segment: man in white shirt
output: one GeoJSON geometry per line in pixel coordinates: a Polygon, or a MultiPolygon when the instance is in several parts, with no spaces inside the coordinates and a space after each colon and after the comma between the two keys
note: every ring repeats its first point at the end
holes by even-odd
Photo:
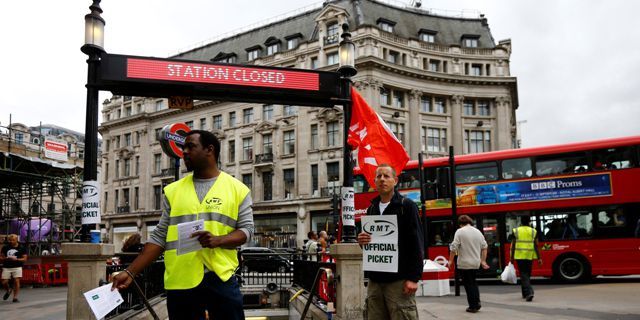
{"type": "Polygon", "coordinates": [[[482,233],[476,228],[472,226],[473,221],[468,215],[461,215],[458,219],[458,223],[460,227],[455,233],[453,241],[450,245],[450,254],[449,263],[452,264],[455,255],[458,255],[457,266],[462,276],[463,284],[467,295],[468,305],[467,312],[475,313],[479,311],[481,307],[479,290],[476,281],[477,272],[480,266],[484,269],[488,269],[489,267],[486,262],[487,250],[487,243],[482,233]]]}

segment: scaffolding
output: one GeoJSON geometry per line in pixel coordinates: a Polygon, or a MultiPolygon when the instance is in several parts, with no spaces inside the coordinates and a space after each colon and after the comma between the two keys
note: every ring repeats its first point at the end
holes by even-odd
{"type": "Polygon", "coordinates": [[[66,241],[72,241],[77,237],[81,224],[79,219],[82,202],[81,196],[82,180],[82,168],[77,166],[44,159],[38,156],[31,157],[22,152],[10,134],[6,135],[0,133],[2,137],[0,144],[0,177],[0,238],[5,238],[9,234],[14,233],[20,235],[20,240],[28,251],[29,256],[34,257],[42,255],[59,253],[60,243],[66,241]]]}

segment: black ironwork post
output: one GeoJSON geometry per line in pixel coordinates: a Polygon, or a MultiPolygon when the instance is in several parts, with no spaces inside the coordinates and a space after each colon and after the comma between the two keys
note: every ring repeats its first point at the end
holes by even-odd
{"type": "MultiPolygon", "coordinates": [[[[85,199],[86,185],[93,183],[97,186],[97,164],[98,142],[98,110],[99,100],[97,84],[101,56],[104,52],[103,46],[103,33],[105,21],[99,15],[103,12],[99,5],[100,0],[94,0],[90,7],[91,13],[85,16],[85,43],[80,50],[89,56],[87,61],[88,67],[87,82],[86,86],[87,90],[85,131],[85,153],[83,173],[83,199],[85,199]]],[[[83,222],[80,238],[82,242],[91,242],[90,228],[96,228],[94,223],[86,224],[83,222]]],[[[90,204],[83,202],[83,211],[90,204]]],[[[99,218],[99,206],[96,211],[99,218]]],[[[93,190],[97,193],[97,189],[93,190]]],[[[84,219],[84,213],[82,213],[84,219]]]]}
{"type": "MultiPolygon", "coordinates": [[[[449,145],[449,163],[450,169],[449,171],[450,175],[449,180],[450,194],[451,204],[452,220],[453,230],[457,229],[457,196],[455,170],[455,166],[454,147],[449,145]]],[[[457,265],[457,258],[454,258],[456,262],[450,262],[455,265],[454,280],[455,296],[460,296],[460,284],[459,280],[460,276],[457,265]]]]}
{"type": "Polygon", "coordinates": [[[420,152],[418,160],[419,164],[418,168],[418,175],[420,187],[420,195],[422,223],[423,234],[424,258],[429,260],[428,237],[428,228],[426,212],[426,196],[424,188],[425,188],[425,180],[423,164],[424,162],[424,153],[420,152]]]}

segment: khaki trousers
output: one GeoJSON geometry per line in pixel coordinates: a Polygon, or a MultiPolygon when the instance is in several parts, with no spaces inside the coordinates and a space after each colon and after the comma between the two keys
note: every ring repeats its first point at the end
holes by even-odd
{"type": "Polygon", "coordinates": [[[418,319],[418,314],[414,295],[407,296],[403,294],[404,279],[389,283],[379,283],[370,281],[367,288],[367,296],[365,312],[365,319],[372,320],[411,320],[418,319]]]}

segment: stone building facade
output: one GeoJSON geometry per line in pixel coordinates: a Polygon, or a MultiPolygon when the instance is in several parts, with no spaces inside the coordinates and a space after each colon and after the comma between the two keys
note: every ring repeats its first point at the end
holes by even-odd
{"type": "MultiPolygon", "coordinates": [[[[447,17],[417,8],[403,8],[372,0],[325,1],[322,6],[258,28],[237,34],[173,56],[182,59],[325,70],[335,70],[338,66],[338,49],[343,23],[348,23],[356,46],[356,67],[359,73],[352,78],[355,87],[391,128],[414,160],[423,151],[430,157],[445,156],[451,144],[459,154],[514,148],[516,138],[517,80],[510,75],[511,40],[494,41],[486,18],[482,15],[472,18],[447,17]]],[[[210,130],[221,140],[220,168],[251,186],[256,226],[254,245],[277,247],[299,247],[309,230],[334,230],[330,196],[342,180],[343,113],[341,106],[307,107],[212,101],[195,101],[193,110],[169,109],[167,99],[114,96],[103,103],[102,139],[102,198],[103,218],[111,240],[117,245],[130,232],[141,232],[144,238],[152,231],[159,217],[163,186],[173,181],[174,163],[163,154],[155,136],[164,125],[185,121],[191,128],[210,130]]]]}

